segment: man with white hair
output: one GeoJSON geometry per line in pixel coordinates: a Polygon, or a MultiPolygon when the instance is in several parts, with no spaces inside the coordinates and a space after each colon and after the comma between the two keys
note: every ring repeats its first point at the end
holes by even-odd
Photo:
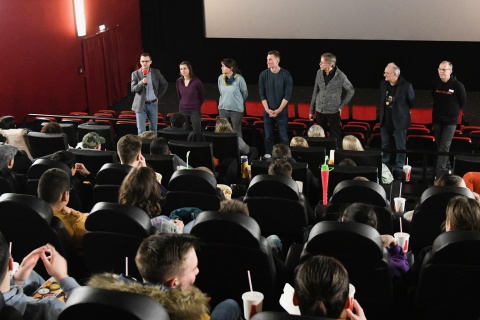
{"type": "MultiPolygon", "coordinates": [[[[390,145],[390,137],[393,135],[398,152],[396,158],[394,170],[394,174],[399,175],[405,165],[406,153],[406,133],[411,123],[410,109],[415,105],[415,94],[412,85],[402,77],[400,75],[400,68],[394,63],[389,63],[384,70],[384,75],[385,79],[380,82],[380,93],[379,116],[382,145],[382,149],[393,149],[390,145]]],[[[383,156],[383,163],[388,164],[390,160],[390,153],[384,151],[383,156]]]]}

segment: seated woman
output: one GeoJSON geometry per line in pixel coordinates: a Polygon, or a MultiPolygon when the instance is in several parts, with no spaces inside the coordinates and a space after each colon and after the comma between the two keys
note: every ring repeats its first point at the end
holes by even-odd
{"type": "Polygon", "coordinates": [[[290,142],[290,147],[309,147],[308,143],[306,139],[302,137],[300,137],[296,136],[298,137],[293,137],[290,142]]]}
{"type": "MultiPolygon", "coordinates": [[[[351,135],[347,135],[343,138],[342,145],[342,149],[345,150],[360,151],[364,151],[363,147],[360,141],[355,136],[351,135]]],[[[390,184],[392,183],[394,179],[392,174],[386,165],[382,163],[382,170],[381,183],[384,184],[390,184]]]]}
{"type": "Polygon", "coordinates": [[[342,263],[332,257],[320,256],[313,256],[301,264],[295,279],[293,303],[298,306],[302,315],[319,316],[335,319],[346,319],[348,318],[356,320],[367,319],[357,300],[353,299],[353,310],[355,310],[355,314],[351,311],[348,298],[349,290],[349,280],[348,273],[342,263]]]}
{"type": "Polygon", "coordinates": [[[119,204],[133,205],[145,211],[151,219],[152,226],[154,226],[159,232],[176,233],[182,233],[184,226],[183,221],[175,219],[173,220],[166,216],[161,216],[162,210],[161,205],[161,201],[163,198],[161,195],[160,186],[156,179],[156,175],[154,170],[148,167],[141,167],[137,168],[133,168],[125,178],[120,188],[119,195],[119,204]]]}
{"type": "Polygon", "coordinates": [[[313,125],[308,129],[307,136],[310,137],[325,137],[325,133],[323,128],[319,125],[313,125]]]}
{"type": "MultiPolygon", "coordinates": [[[[249,155],[249,158],[250,162],[258,158],[258,151],[257,149],[253,147],[249,147],[245,142],[239,135],[238,137],[238,141],[239,151],[241,155],[249,155]]],[[[230,123],[227,119],[218,119],[215,126],[215,132],[218,133],[234,133],[233,128],[230,123]]]]}

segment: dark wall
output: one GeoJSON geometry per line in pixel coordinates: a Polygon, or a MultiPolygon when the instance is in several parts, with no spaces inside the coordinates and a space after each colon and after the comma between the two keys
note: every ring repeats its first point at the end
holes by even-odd
{"type": "MultiPolygon", "coordinates": [[[[336,55],[339,68],[345,72],[356,88],[376,88],[383,77],[383,70],[388,62],[394,62],[400,66],[403,76],[413,83],[414,89],[428,89],[432,79],[436,76],[439,62],[443,60],[450,60],[454,65],[454,72],[465,85],[468,91],[480,91],[480,83],[478,75],[479,65],[477,58],[480,52],[480,43],[472,42],[383,41],[351,40],[308,40],[232,39],[205,39],[204,34],[204,25],[203,2],[198,0],[194,1],[179,0],[173,1],[140,0],[142,21],[142,38],[144,48],[153,54],[155,66],[161,69],[170,83],[178,77],[178,63],[184,60],[190,60],[196,73],[205,83],[215,83],[220,72],[220,60],[227,57],[235,58],[248,84],[258,83],[258,75],[266,66],[266,54],[269,50],[276,49],[282,53],[281,66],[290,71],[296,86],[313,86],[315,76],[318,66],[320,53],[331,52],[336,55]]],[[[237,19],[248,18],[235,16],[235,8],[230,12],[224,13],[232,16],[232,24],[237,19]]]]}

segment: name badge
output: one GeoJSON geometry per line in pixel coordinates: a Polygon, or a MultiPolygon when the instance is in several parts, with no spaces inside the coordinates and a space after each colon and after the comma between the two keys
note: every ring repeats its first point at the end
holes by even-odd
{"type": "Polygon", "coordinates": [[[453,89],[449,89],[449,92],[453,93],[455,91],[453,89]]]}

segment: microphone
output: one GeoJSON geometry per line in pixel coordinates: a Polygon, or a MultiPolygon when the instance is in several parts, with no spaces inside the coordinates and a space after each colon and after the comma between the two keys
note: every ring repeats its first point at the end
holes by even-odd
{"type": "Polygon", "coordinates": [[[145,77],[146,79],[148,72],[148,70],[146,69],[142,69],[144,79],[145,77]]]}

